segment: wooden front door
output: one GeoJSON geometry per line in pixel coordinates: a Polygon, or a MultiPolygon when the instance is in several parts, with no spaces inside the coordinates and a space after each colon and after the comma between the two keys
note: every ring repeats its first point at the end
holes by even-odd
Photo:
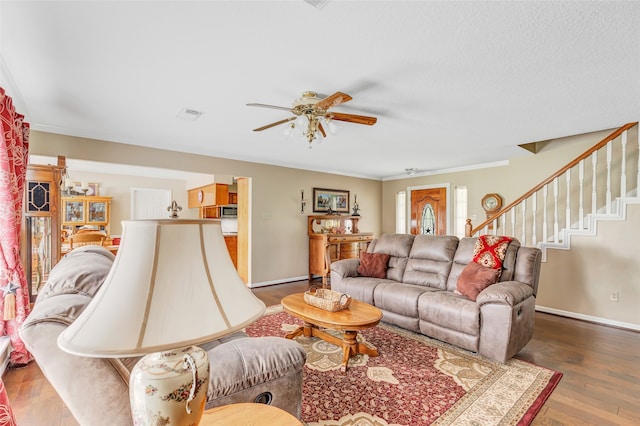
{"type": "Polygon", "coordinates": [[[442,235],[446,235],[446,187],[439,188],[419,189],[411,191],[411,226],[410,233],[416,235],[421,234],[442,235]]]}

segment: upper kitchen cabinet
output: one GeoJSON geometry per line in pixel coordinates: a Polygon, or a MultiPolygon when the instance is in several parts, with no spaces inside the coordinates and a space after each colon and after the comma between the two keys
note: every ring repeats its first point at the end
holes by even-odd
{"type": "Polygon", "coordinates": [[[228,204],[229,195],[228,186],[227,184],[212,184],[188,190],[188,208],[199,208],[207,206],[222,205],[228,204]]]}

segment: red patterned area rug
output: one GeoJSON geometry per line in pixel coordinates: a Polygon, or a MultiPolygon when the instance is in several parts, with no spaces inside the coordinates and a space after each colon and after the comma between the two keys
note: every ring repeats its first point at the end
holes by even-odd
{"type": "MultiPolygon", "coordinates": [[[[415,425],[529,425],[559,381],[563,374],[512,358],[503,365],[436,340],[389,325],[382,324],[359,333],[358,338],[379,350],[379,356],[358,355],[350,359],[346,373],[341,373],[342,349],[316,338],[299,337],[295,340],[305,347],[308,357],[304,373],[302,420],[311,426],[319,425],[362,426],[415,425]]],[[[269,308],[266,315],[247,328],[249,336],[281,336],[297,327],[301,321],[283,312],[281,306],[269,308]]]]}

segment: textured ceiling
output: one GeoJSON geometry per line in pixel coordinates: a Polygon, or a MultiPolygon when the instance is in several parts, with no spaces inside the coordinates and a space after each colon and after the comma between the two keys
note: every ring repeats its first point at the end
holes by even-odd
{"type": "Polygon", "coordinates": [[[304,1],[99,1],[1,1],[0,6],[0,82],[36,130],[278,165],[380,179],[404,175],[404,168],[415,168],[421,173],[494,162],[528,154],[516,145],[610,128],[638,119],[640,112],[640,2],[327,1],[317,8],[304,1]],[[379,117],[374,127],[340,122],[337,131],[311,149],[302,137],[284,137],[285,124],[259,133],[251,129],[291,116],[286,111],[246,107],[249,102],[288,106],[307,89],[326,96],[338,90],[354,96],[352,101],[334,110],[379,117]],[[184,107],[205,112],[197,121],[186,121],[176,117],[184,107]]]}

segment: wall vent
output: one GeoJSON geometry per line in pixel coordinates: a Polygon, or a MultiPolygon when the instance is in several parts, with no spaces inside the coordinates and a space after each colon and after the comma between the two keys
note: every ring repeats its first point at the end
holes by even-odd
{"type": "Polygon", "coordinates": [[[185,107],[178,113],[177,117],[184,120],[190,121],[194,121],[198,119],[204,112],[199,111],[194,109],[187,108],[185,107]]]}

